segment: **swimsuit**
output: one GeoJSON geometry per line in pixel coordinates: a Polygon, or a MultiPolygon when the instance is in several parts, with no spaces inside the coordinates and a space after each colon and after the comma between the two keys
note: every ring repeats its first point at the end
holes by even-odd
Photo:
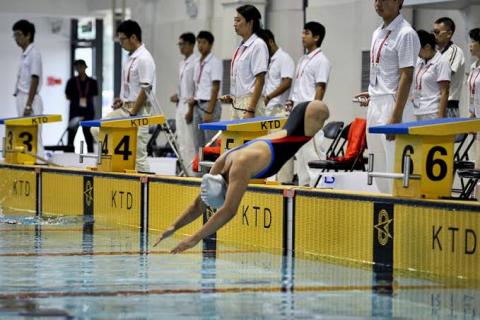
{"type": "Polygon", "coordinates": [[[303,102],[296,106],[291,113],[283,129],[287,130],[287,134],[285,137],[276,139],[267,139],[261,138],[252,140],[242,145],[227,152],[228,153],[241,149],[251,144],[261,141],[265,142],[269,146],[271,153],[271,160],[268,166],[252,177],[253,179],[265,178],[269,177],[277,173],[288,160],[295,155],[300,148],[313,137],[305,136],[304,127],[305,110],[309,102],[303,102]]]}

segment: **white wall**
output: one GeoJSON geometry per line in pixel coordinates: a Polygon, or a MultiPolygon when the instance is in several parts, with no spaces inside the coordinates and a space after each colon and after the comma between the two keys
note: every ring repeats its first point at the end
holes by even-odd
{"type": "MultiPolygon", "coordinates": [[[[16,116],[15,100],[13,96],[17,73],[20,60],[21,50],[16,44],[12,37],[13,33],[11,29],[14,23],[20,19],[26,19],[34,23],[36,28],[35,43],[42,55],[43,67],[43,84],[40,94],[42,97],[44,105],[44,113],[57,113],[62,114],[64,121],[61,123],[48,124],[44,126],[43,135],[44,143],[48,145],[57,143],[66,125],[68,118],[68,106],[64,94],[64,87],[69,77],[70,45],[70,25],[68,19],[60,19],[62,26],[60,33],[54,34],[51,32],[50,21],[47,17],[0,13],[0,43],[4,44],[0,46],[0,50],[2,77],[0,77],[0,96],[2,100],[2,106],[0,109],[0,118],[12,116],[16,116]],[[47,86],[47,76],[51,76],[62,79],[62,85],[47,86]]],[[[4,137],[4,129],[0,129],[0,137],[4,137]]]]}

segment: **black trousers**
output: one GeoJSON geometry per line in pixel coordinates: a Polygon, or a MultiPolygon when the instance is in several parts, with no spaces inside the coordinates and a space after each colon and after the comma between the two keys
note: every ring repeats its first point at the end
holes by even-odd
{"type": "MultiPolygon", "coordinates": [[[[94,110],[87,108],[72,108],[71,106],[70,110],[69,121],[74,118],[79,116],[84,117],[83,121],[90,120],[94,120],[94,110]]],[[[86,127],[82,127],[83,132],[87,146],[88,153],[94,153],[94,139],[90,131],[90,128],[86,127]]],[[[73,147],[74,143],[74,139],[79,126],[72,127],[68,126],[68,139],[67,146],[73,147]]]]}

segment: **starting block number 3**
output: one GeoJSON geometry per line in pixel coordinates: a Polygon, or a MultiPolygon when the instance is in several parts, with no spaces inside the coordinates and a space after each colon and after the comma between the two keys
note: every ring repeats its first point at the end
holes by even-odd
{"type": "Polygon", "coordinates": [[[36,158],[30,154],[37,154],[37,126],[15,126],[9,125],[7,129],[5,140],[6,140],[5,151],[6,151],[5,155],[7,163],[18,164],[31,164],[35,163],[36,158]]]}
{"type": "Polygon", "coordinates": [[[23,131],[18,134],[18,138],[16,136],[14,140],[14,134],[13,130],[9,130],[7,134],[7,144],[6,148],[9,152],[15,149],[15,146],[18,146],[19,144],[23,144],[26,150],[30,152],[34,152],[34,146],[33,142],[34,139],[33,134],[27,131],[23,131]],[[22,141],[17,141],[20,140],[22,141]]]}

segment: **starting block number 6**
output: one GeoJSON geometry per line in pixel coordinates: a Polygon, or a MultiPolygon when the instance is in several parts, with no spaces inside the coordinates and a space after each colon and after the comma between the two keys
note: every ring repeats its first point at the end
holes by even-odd
{"type": "MultiPolygon", "coordinates": [[[[397,147],[395,168],[395,172],[403,172],[404,159],[406,155],[410,156],[411,162],[409,174],[419,175],[421,180],[413,181],[408,191],[404,190],[400,192],[408,192],[410,196],[432,198],[446,196],[450,195],[453,176],[453,144],[450,140],[446,140],[441,137],[429,136],[417,137],[419,136],[410,136],[403,139],[397,139],[403,141],[397,141],[397,147]]],[[[399,180],[394,183],[401,183],[399,180]]],[[[400,190],[400,184],[397,189],[400,190]]]]}

